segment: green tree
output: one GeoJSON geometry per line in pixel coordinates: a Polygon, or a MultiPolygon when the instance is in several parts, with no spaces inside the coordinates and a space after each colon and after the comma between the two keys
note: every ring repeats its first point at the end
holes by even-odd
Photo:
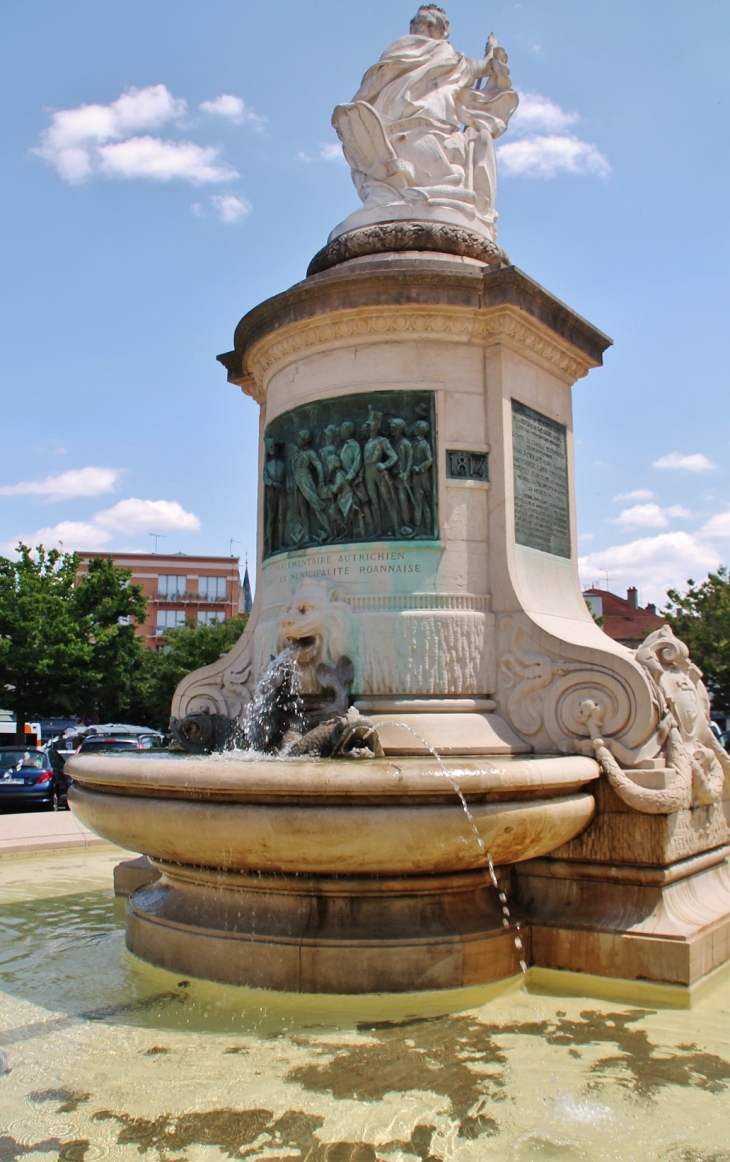
{"type": "Polygon", "coordinates": [[[147,651],[145,679],[140,686],[141,699],[137,707],[137,722],[165,730],[169,726],[171,704],[176,686],[191,671],[210,664],[229,651],[244,631],[248,619],[247,615],[208,625],[195,625],[192,621],[180,628],[169,630],[163,637],[164,648],[155,652],[147,651]]]}
{"type": "Polygon", "coordinates": [[[90,660],[85,683],[79,687],[83,707],[93,708],[102,722],[123,719],[135,703],[138,683],[143,677],[147,652],[142,640],[135,632],[135,624],[144,624],[148,605],[140,585],[131,584],[132,570],[116,567],[110,558],[96,558],[89,561],[86,573],[78,581],[73,591],[71,613],[90,645],[90,660]]]}
{"type": "Polygon", "coordinates": [[[0,700],[16,713],[19,733],[29,719],[48,715],[73,714],[91,710],[115,716],[124,709],[133,681],[133,671],[141,662],[142,643],[135,637],[133,620],[143,621],[147,606],[140,587],[130,584],[131,570],[116,569],[108,558],[90,561],[86,576],[78,577],[79,556],[38,547],[35,552],[21,542],[17,560],[0,559],[0,700]]]}
{"type": "Polygon", "coordinates": [[[710,573],[706,580],[696,585],[692,579],[687,581],[687,591],[683,593],[676,589],[670,589],[667,594],[669,603],[662,613],[674,632],[689,647],[691,658],[703,672],[703,679],[712,698],[713,706],[719,710],[730,709],[730,580],[727,567],[721,567],[716,574],[710,573]]]}

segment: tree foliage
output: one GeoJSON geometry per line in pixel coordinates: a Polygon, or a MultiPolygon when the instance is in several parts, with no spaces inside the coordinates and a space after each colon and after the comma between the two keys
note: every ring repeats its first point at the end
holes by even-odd
{"type": "Polygon", "coordinates": [[[709,574],[706,580],[698,584],[688,579],[686,593],[671,588],[667,594],[669,602],[663,615],[675,633],[689,648],[691,657],[703,672],[703,679],[712,698],[714,708],[720,710],[730,709],[730,580],[727,567],[721,567],[716,574],[709,574]]]}
{"type": "Polygon", "coordinates": [[[140,586],[131,583],[132,570],[117,567],[109,557],[89,560],[86,573],[79,574],[80,556],[19,544],[17,561],[0,558],[0,705],[15,711],[20,733],[25,722],[42,717],[96,713],[101,721],[130,721],[167,730],[175,686],[188,672],[215,661],[232,646],[244,630],[247,617],[201,626],[190,625],[167,632],[160,651],[147,650],[134,626],[145,622],[147,603],[140,586]]]}
{"type": "Polygon", "coordinates": [[[242,634],[248,619],[246,615],[210,625],[197,625],[190,623],[183,627],[169,630],[163,637],[163,648],[157,652],[147,651],[144,680],[141,686],[136,721],[165,730],[169,724],[171,703],[175,689],[182,678],[192,671],[215,662],[223,654],[229,651],[242,634]]]}
{"type": "Polygon", "coordinates": [[[134,622],[144,622],[146,603],[141,587],[130,584],[131,569],[117,569],[107,557],[91,560],[86,575],[79,576],[79,554],[38,547],[34,554],[27,545],[19,544],[17,560],[0,559],[0,701],[15,712],[19,732],[30,718],[95,711],[101,717],[116,717],[126,707],[144,646],[135,635],[134,622]]]}
{"type": "Polygon", "coordinates": [[[80,557],[38,547],[34,553],[21,542],[17,560],[0,559],[0,698],[3,704],[16,712],[19,733],[29,718],[94,711],[102,717],[119,715],[127,705],[144,647],[135,634],[133,621],[144,622],[147,605],[140,586],[130,584],[131,570],[117,569],[108,558],[90,560],[86,575],[78,575],[80,557]]]}

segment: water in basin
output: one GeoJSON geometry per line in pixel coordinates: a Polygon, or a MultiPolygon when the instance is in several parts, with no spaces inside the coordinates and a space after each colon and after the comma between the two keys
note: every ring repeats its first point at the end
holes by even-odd
{"type": "Polygon", "coordinates": [[[530,975],[492,988],[387,997],[305,997],[226,987],[184,979],[138,961],[124,949],[123,904],[112,897],[111,874],[120,854],[108,848],[88,854],[65,853],[0,861],[0,1114],[0,1160],[37,1159],[92,1162],[100,1158],[175,1162],[235,1158],[327,1162],[443,1162],[454,1160],[667,1160],[671,1162],[726,1162],[730,1157],[730,980],[721,981],[689,1010],[669,1007],[674,995],[636,986],[633,1000],[559,993],[555,974],[530,975]]]}

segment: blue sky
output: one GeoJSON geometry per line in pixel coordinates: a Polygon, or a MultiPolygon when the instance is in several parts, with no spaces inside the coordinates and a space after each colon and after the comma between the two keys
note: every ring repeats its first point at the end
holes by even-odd
{"type": "MultiPolygon", "coordinates": [[[[256,406],[226,382],[214,355],[230,348],[235,323],[254,304],[299,280],[332,227],[359,204],[329,122],[333,105],[352,96],[364,71],[409,24],[415,0],[234,2],[229,0],[4,0],[0,12],[2,146],[0,150],[2,414],[0,545],[8,552],[19,537],[74,548],[150,550],[155,531],[165,552],[255,552],[256,406]]],[[[517,265],[615,339],[603,368],[576,384],[577,488],[582,581],[639,586],[642,601],[663,601],[666,586],[700,578],[730,555],[729,433],[726,427],[728,296],[728,122],[730,5],[723,1],[550,0],[491,4],[454,0],[447,5],[455,48],[478,58],[491,29],[509,53],[513,82],[526,97],[503,142],[499,193],[500,241],[517,265]]]]}

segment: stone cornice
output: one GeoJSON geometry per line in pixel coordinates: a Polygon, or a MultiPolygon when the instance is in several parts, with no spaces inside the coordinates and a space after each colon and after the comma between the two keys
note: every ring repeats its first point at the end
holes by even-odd
{"type": "Polygon", "coordinates": [[[290,324],[261,338],[248,349],[244,358],[245,377],[236,380],[248,394],[261,399],[270,375],[301,358],[323,351],[359,344],[399,341],[411,341],[415,338],[430,338],[438,341],[485,346],[501,343],[536,362],[565,382],[570,383],[585,375],[593,364],[571,345],[559,340],[551,330],[516,307],[510,305],[483,310],[447,306],[411,305],[412,306],[364,307],[342,310],[324,318],[320,315],[290,324]]]}
{"type": "Polygon", "coordinates": [[[495,270],[434,255],[415,254],[358,259],[317,275],[264,302],[243,317],[236,330],[234,350],[218,357],[227,369],[229,380],[257,399],[263,399],[264,381],[274,366],[330,345],[397,339],[430,334],[448,340],[485,344],[499,340],[531,357],[569,383],[602,363],[602,354],[612,341],[514,266],[495,270]]]}

